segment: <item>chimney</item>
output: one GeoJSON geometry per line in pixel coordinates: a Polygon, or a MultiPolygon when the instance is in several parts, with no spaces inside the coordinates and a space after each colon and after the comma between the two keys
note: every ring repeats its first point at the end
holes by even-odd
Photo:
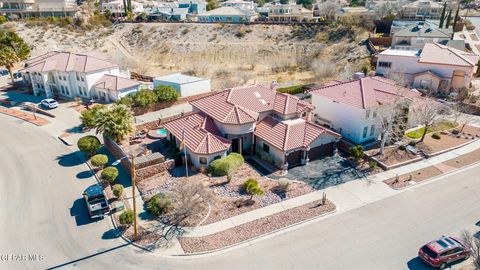
{"type": "Polygon", "coordinates": [[[366,75],[362,72],[356,72],[355,74],[354,72],[353,79],[356,80],[366,77],[364,76],[366,75]]]}
{"type": "Polygon", "coordinates": [[[273,79],[270,85],[270,89],[274,91],[276,91],[277,87],[277,82],[274,80],[273,79]]]}

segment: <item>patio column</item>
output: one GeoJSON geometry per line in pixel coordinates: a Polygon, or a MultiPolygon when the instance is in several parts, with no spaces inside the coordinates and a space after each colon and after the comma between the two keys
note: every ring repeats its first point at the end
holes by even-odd
{"type": "Polygon", "coordinates": [[[252,132],[251,135],[250,150],[250,154],[253,155],[254,153],[254,145],[255,139],[254,132],[252,132]]]}

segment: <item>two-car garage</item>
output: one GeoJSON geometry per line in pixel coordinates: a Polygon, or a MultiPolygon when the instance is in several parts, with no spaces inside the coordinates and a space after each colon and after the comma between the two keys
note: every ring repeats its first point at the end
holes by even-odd
{"type": "MultiPolygon", "coordinates": [[[[311,161],[322,158],[327,156],[331,156],[334,152],[335,144],[334,142],[330,142],[332,143],[323,144],[316,147],[311,148],[308,152],[308,157],[310,161],[311,161]]],[[[288,168],[290,168],[301,165],[301,161],[304,156],[304,151],[306,150],[296,150],[296,151],[288,153],[286,156],[286,162],[288,162],[288,168]]]]}

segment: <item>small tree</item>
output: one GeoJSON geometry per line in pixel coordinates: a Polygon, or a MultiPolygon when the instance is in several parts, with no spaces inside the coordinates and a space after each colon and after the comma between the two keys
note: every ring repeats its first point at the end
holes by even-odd
{"type": "Polygon", "coordinates": [[[127,135],[132,133],[134,131],[133,116],[132,112],[127,106],[120,104],[114,104],[109,107],[102,108],[97,112],[95,122],[96,133],[102,133],[107,136],[109,136],[116,141],[119,142],[127,135]]]}
{"type": "Polygon", "coordinates": [[[122,212],[119,217],[120,224],[125,225],[129,225],[133,224],[134,220],[134,211],[132,210],[127,210],[123,212],[122,212]]]}
{"type": "Polygon", "coordinates": [[[106,155],[102,154],[95,154],[91,159],[91,161],[92,165],[96,167],[96,168],[100,168],[104,166],[108,161],[108,157],[106,155]]]}
{"type": "Polygon", "coordinates": [[[246,193],[251,195],[250,199],[248,200],[253,201],[253,196],[257,195],[258,196],[262,196],[264,193],[263,189],[261,187],[256,179],[250,178],[246,180],[243,185],[243,188],[246,193]]]}
{"type": "Polygon", "coordinates": [[[98,115],[99,111],[105,107],[104,105],[96,105],[91,108],[83,111],[81,114],[80,118],[83,126],[89,128],[93,128],[96,124],[98,120],[98,115]]]}
{"type": "Polygon", "coordinates": [[[414,117],[417,124],[423,125],[424,129],[422,136],[419,142],[423,142],[426,135],[431,126],[435,123],[439,115],[438,113],[441,108],[440,104],[432,99],[427,97],[423,98],[418,98],[414,101],[415,105],[413,107],[414,117]]]}
{"type": "Polygon", "coordinates": [[[136,106],[143,107],[145,107],[153,105],[157,100],[157,98],[154,92],[148,89],[142,89],[138,91],[133,95],[133,100],[136,106]]]}
{"type": "Polygon", "coordinates": [[[148,200],[147,205],[147,210],[153,215],[157,217],[159,217],[173,210],[173,206],[172,202],[170,198],[164,194],[158,194],[153,196],[148,200]]]}
{"type": "Polygon", "coordinates": [[[119,173],[117,168],[112,166],[105,168],[101,173],[101,178],[109,182],[109,183],[113,183],[116,179],[117,178],[119,173]]]}
{"type": "Polygon", "coordinates": [[[358,162],[359,161],[363,158],[364,154],[364,150],[362,146],[360,145],[355,146],[350,148],[350,153],[354,159],[354,160],[358,162]]]}
{"type": "Polygon", "coordinates": [[[13,75],[12,70],[15,64],[22,61],[27,59],[31,53],[30,47],[24,40],[13,31],[6,31],[0,30],[0,66],[4,66],[9,72],[11,79],[12,84],[14,83],[14,79],[13,75]]]}
{"type": "Polygon", "coordinates": [[[101,146],[101,144],[99,140],[96,136],[90,135],[82,137],[78,140],[77,145],[79,149],[79,150],[89,155],[89,156],[93,154],[99,150],[101,146]]]}
{"type": "Polygon", "coordinates": [[[119,184],[115,184],[114,186],[113,184],[112,191],[114,195],[117,199],[121,197],[123,195],[124,189],[123,185],[119,184]]]}
{"type": "Polygon", "coordinates": [[[164,102],[173,101],[178,99],[179,95],[178,91],[174,88],[170,86],[159,85],[161,86],[157,86],[153,91],[155,93],[158,102],[164,102]]]}
{"type": "Polygon", "coordinates": [[[132,97],[130,96],[125,96],[121,98],[115,103],[120,104],[122,104],[128,107],[131,107],[133,104],[134,103],[132,97]]]}
{"type": "Polygon", "coordinates": [[[175,207],[172,213],[172,217],[171,222],[174,227],[178,226],[186,219],[191,216],[202,212],[208,204],[213,199],[213,195],[211,191],[202,184],[204,183],[197,181],[191,181],[188,179],[184,179],[179,181],[178,185],[176,185],[173,191],[172,196],[174,202],[175,200],[175,207]]]}

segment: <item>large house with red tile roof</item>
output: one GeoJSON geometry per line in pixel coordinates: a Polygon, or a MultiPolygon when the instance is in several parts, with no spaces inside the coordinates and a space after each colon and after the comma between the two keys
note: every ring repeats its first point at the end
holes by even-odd
{"type": "Polygon", "coordinates": [[[122,73],[118,65],[111,62],[99,54],[93,53],[84,53],[86,54],[54,51],[39,56],[28,59],[25,63],[24,69],[21,71],[24,81],[32,87],[34,95],[49,98],[58,98],[71,99],[78,97],[89,99],[93,98],[103,102],[114,102],[122,97],[137,91],[142,83],[129,79],[128,71],[122,73]]]}
{"type": "Polygon", "coordinates": [[[378,55],[376,74],[380,75],[401,78],[416,88],[447,92],[453,90],[457,90],[463,87],[469,87],[472,79],[477,69],[477,64],[480,58],[479,56],[473,53],[463,51],[436,43],[426,43],[422,50],[407,50],[389,49],[382,52],[378,55]]]}
{"type": "Polygon", "coordinates": [[[189,158],[196,167],[207,166],[211,161],[225,156],[230,152],[235,152],[245,155],[256,155],[280,168],[285,169],[306,163],[310,160],[332,154],[340,135],[315,123],[311,122],[311,114],[314,108],[311,104],[288,94],[278,93],[275,88],[256,84],[223,90],[217,93],[190,102],[194,113],[166,123],[165,127],[169,134],[169,139],[175,141],[179,145],[183,137],[189,158]]]}
{"type": "Polygon", "coordinates": [[[380,77],[368,77],[360,79],[342,82],[337,81],[310,92],[312,96],[312,103],[315,107],[314,114],[314,121],[319,124],[331,128],[339,133],[346,139],[357,144],[378,140],[380,130],[378,124],[382,113],[387,111],[392,105],[401,103],[407,105],[415,98],[421,95],[418,91],[400,87],[395,82],[391,80],[380,77]]]}

